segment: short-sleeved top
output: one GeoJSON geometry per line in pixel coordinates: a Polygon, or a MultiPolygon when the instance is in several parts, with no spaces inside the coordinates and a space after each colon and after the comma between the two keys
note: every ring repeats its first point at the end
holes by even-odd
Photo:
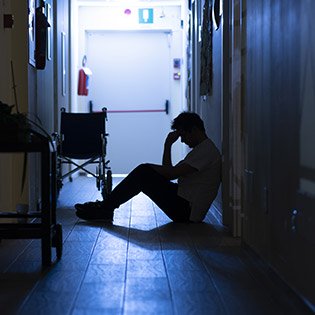
{"type": "Polygon", "coordinates": [[[191,209],[190,220],[194,222],[201,222],[204,218],[217,194],[221,179],[221,156],[219,151],[213,142],[207,138],[191,150],[183,160],[177,164],[185,163],[198,170],[195,172],[178,178],[178,195],[190,202],[191,209]]]}

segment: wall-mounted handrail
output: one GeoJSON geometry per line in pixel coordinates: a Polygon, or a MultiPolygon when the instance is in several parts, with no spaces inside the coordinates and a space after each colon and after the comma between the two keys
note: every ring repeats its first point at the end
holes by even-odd
{"type": "MultiPolygon", "coordinates": [[[[123,110],[108,110],[107,108],[107,113],[141,113],[158,112],[165,112],[167,115],[169,112],[169,100],[166,100],[165,103],[165,108],[163,109],[148,109],[132,110],[134,109],[129,110],[125,109],[127,110],[121,109],[123,110]]],[[[93,102],[91,101],[89,101],[89,108],[90,112],[94,112],[93,109],[93,102]]]]}
{"type": "Polygon", "coordinates": [[[138,113],[155,112],[165,112],[165,110],[163,109],[154,109],[150,110],[107,110],[108,113],[138,113]]]}

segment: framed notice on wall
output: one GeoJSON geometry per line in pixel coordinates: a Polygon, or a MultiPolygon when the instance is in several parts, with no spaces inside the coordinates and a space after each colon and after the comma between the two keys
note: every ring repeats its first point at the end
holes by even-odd
{"type": "Polygon", "coordinates": [[[29,59],[29,63],[33,66],[35,67],[35,10],[36,0],[28,0],[28,43],[29,59]]]}

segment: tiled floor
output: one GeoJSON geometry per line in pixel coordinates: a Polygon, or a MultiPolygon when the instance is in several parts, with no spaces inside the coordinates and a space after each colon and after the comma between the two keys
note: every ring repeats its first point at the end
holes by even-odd
{"type": "Polygon", "coordinates": [[[146,197],[141,194],[119,208],[115,213],[115,221],[113,225],[92,224],[76,219],[73,203],[99,198],[99,194],[96,190],[94,180],[86,177],[80,177],[72,183],[66,183],[59,198],[58,219],[63,226],[64,240],[64,251],[62,259],[43,271],[41,269],[40,242],[36,240],[3,240],[0,244],[0,314],[52,314],[56,315],[71,314],[179,314],[250,314],[306,314],[306,311],[299,308],[278,288],[252,264],[250,259],[241,248],[239,240],[229,237],[224,228],[209,214],[204,224],[174,224],[146,197]]]}

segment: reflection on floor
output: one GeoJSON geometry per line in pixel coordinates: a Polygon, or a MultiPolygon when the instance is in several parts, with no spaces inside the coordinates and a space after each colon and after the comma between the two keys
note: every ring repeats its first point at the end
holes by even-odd
{"type": "Polygon", "coordinates": [[[47,270],[41,271],[40,241],[34,240],[3,240],[0,244],[0,314],[59,314],[201,314],[306,314],[305,310],[300,309],[280,290],[250,262],[249,256],[241,249],[239,240],[229,237],[224,228],[209,214],[204,224],[174,224],[142,193],[115,211],[114,225],[91,224],[77,219],[73,207],[74,203],[100,198],[93,179],[81,176],[72,183],[66,183],[61,192],[57,214],[58,220],[63,225],[64,241],[64,252],[61,261],[56,262],[47,270]]]}

